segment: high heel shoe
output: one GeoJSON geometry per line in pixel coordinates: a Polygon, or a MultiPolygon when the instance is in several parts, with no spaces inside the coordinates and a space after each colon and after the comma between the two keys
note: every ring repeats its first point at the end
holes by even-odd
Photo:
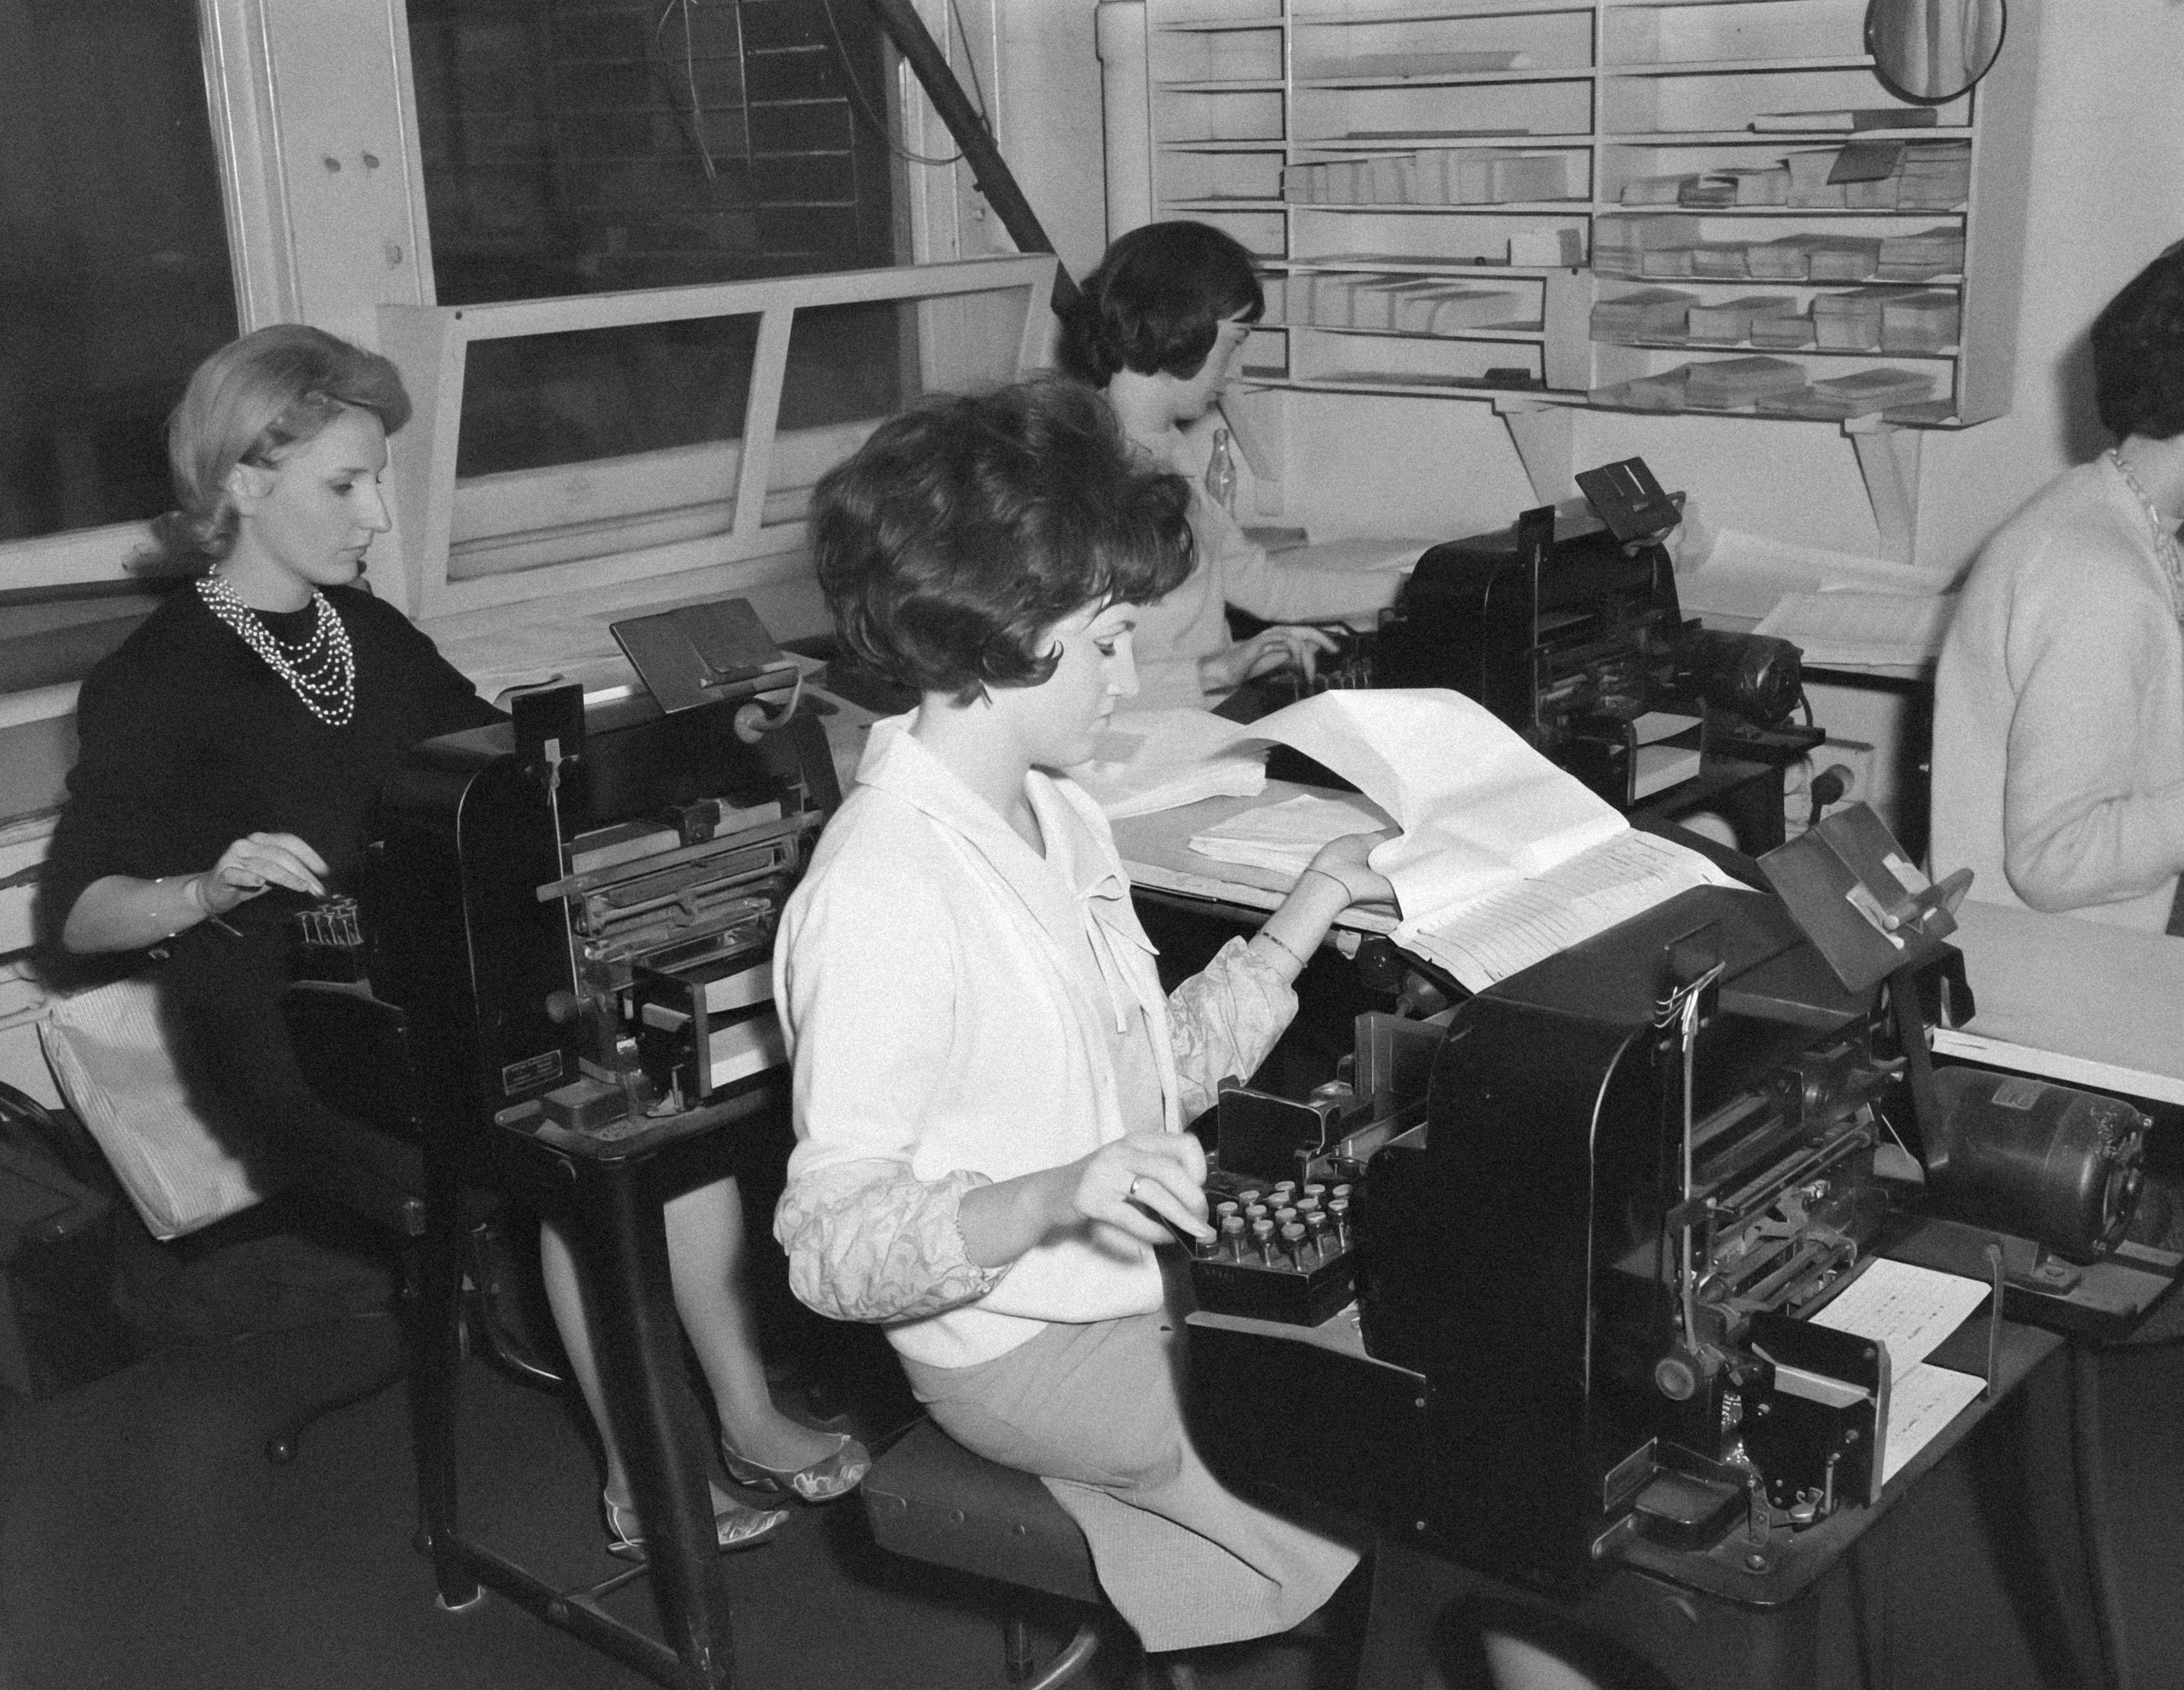
{"type": "Polygon", "coordinates": [[[741,1457],[723,1437],[721,1448],[724,1467],[729,1477],[738,1485],[781,1496],[794,1496],[810,1504],[832,1501],[854,1492],[871,1467],[870,1452],[855,1437],[838,1433],[835,1448],[818,1459],[798,1470],[775,1469],[741,1457]]]}
{"type": "MultiPolygon", "coordinates": [[[[735,1499],[718,1503],[714,1517],[717,1547],[723,1551],[755,1546],[776,1536],[791,1516],[785,1509],[756,1509],[735,1499]]],[[[646,1559],[645,1538],[640,1520],[632,1507],[617,1504],[603,1493],[602,1504],[609,1537],[608,1553],[622,1559],[640,1561],[646,1559]]]]}

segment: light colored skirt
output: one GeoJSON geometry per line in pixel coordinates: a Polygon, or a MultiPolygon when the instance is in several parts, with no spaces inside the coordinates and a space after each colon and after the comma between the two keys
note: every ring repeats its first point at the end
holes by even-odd
{"type": "Polygon", "coordinates": [[[1320,1608],[1358,1561],[1353,1549],[1236,1498],[1208,1471],[1190,1444],[1177,1392],[1167,1318],[1154,1314],[1088,1325],[1050,1324],[1035,1338],[994,1360],[971,1367],[944,1370],[902,1358],[914,1393],[949,1435],[984,1458],[1037,1475],[1084,1532],[1106,1595],[1151,1652],[1229,1643],[1286,1631],[1320,1608]]]}

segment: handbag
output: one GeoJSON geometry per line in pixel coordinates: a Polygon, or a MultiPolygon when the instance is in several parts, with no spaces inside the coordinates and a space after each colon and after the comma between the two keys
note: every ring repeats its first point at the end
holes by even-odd
{"type": "Polygon", "coordinates": [[[164,1241],[190,1233],[249,1207],[266,1195],[244,1146],[207,1121],[193,1104],[171,1050],[161,1012],[157,975],[140,975],[51,1000],[48,1017],[37,1026],[41,1046],[62,1094],[98,1142],[125,1191],[155,1238],[164,1241]]]}

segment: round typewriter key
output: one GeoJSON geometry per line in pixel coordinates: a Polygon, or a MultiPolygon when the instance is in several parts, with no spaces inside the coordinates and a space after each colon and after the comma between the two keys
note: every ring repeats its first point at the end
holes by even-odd
{"type": "Polygon", "coordinates": [[[1310,1241],[1310,1248],[1316,1259],[1324,1260],[1335,1253],[1329,1217],[1323,1212],[1316,1209],[1304,1215],[1304,1221],[1310,1241]]]}
{"type": "Polygon", "coordinates": [[[1322,1201],[1320,1197],[1308,1193],[1297,1200],[1295,1209],[1301,1219],[1322,1209],[1322,1201]]]}
{"type": "Polygon", "coordinates": [[[1232,1214],[1223,1218],[1220,1224],[1221,1259],[1241,1262],[1246,1258],[1245,1223],[1241,1216],[1232,1214]]]}
{"type": "Polygon", "coordinates": [[[1349,1219],[1351,1204],[1348,1198],[1337,1196],[1329,1203],[1327,1212],[1334,1230],[1336,1243],[1339,1248],[1348,1248],[1350,1244],[1349,1219]]]}
{"type": "Polygon", "coordinates": [[[1255,1187],[1245,1187],[1239,1192],[1236,1199],[1240,1204],[1246,1207],[1262,1201],[1263,1195],[1262,1189],[1255,1187]]]}
{"type": "Polygon", "coordinates": [[[1302,1224],[1292,1221],[1282,1227],[1283,1254],[1285,1259],[1301,1270],[1306,1270],[1312,1265],[1306,1254],[1306,1229],[1302,1224]]]}
{"type": "Polygon", "coordinates": [[[1325,1198],[1328,1194],[1328,1187],[1324,1183],[1317,1181],[1306,1182],[1303,1187],[1303,1192],[1306,1197],[1321,1199],[1325,1198]]]}
{"type": "Polygon", "coordinates": [[[1272,1220],[1262,1219],[1252,1221],[1253,1245],[1256,1259],[1269,1266],[1277,1265],[1274,1226],[1272,1220]]]}
{"type": "Polygon", "coordinates": [[[1241,1214],[1239,1204],[1233,1201],[1225,1201],[1215,1205],[1214,1214],[1219,1220],[1241,1214]]]}
{"type": "Polygon", "coordinates": [[[1329,1194],[1331,1198],[1346,1199],[1353,1195],[1353,1189],[1351,1185],[1346,1182],[1335,1184],[1329,1194]]]}
{"type": "Polygon", "coordinates": [[[1294,1198],[1297,1189],[1296,1181],[1285,1180],[1277,1183],[1273,1188],[1274,1199],[1279,1203],[1284,1203],[1294,1198]]]}
{"type": "Polygon", "coordinates": [[[1244,1216],[1249,1220],[1255,1222],[1270,1218],[1270,1211],[1265,1204],[1261,1203],[1254,1203],[1246,1206],[1243,1211],[1244,1216]]]}

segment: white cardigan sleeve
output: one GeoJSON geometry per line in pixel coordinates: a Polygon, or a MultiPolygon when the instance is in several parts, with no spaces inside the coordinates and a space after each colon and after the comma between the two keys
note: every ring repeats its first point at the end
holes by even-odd
{"type": "Polygon", "coordinates": [[[805,905],[793,905],[777,942],[777,999],[790,1036],[798,1139],[773,1229],[788,1257],[791,1287],[801,1302],[835,1319],[882,1321],[919,1318],[983,1297],[1006,1273],[969,1262],[956,1221],[963,1192],[989,1180],[967,1170],[926,1181],[911,1171],[919,1121],[932,1103],[950,1022],[957,1011],[952,947],[943,914],[931,902],[861,887],[847,876],[805,905]]]}
{"type": "Polygon", "coordinates": [[[2057,912],[2109,903],[2151,892],[2184,870],[2184,771],[2177,754],[2184,725],[2162,719],[2179,704],[2176,677],[2177,631],[2166,606],[2152,603],[2128,572],[2103,566],[2097,538],[2069,570],[2027,571],[2010,607],[2006,655],[2017,700],[2008,732],[2003,827],[2005,872],[2014,892],[2034,909],[2057,912]]]}

